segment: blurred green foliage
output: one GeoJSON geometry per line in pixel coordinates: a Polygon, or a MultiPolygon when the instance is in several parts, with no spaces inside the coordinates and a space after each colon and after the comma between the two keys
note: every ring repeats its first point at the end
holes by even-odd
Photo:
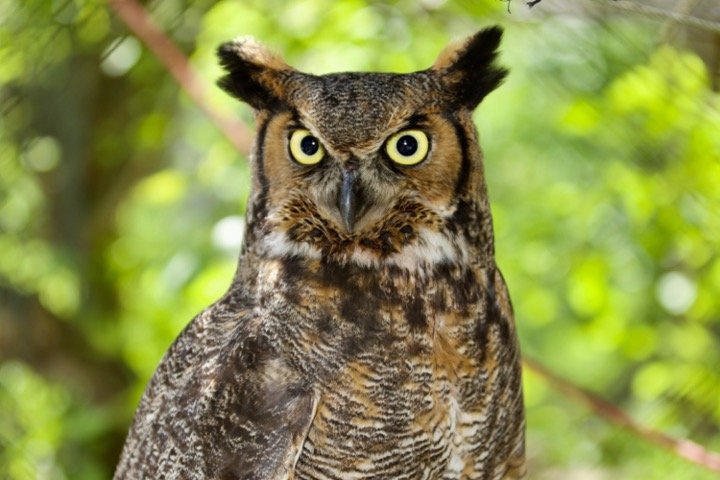
{"type": "MultiPolygon", "coordinates": [[[[625,408],[643,424],[720,449],[720,96],[711,90],[705,66],[693,52],[658,42],[658,23],[640,17],[543,14],[538,6],[529,14],[518,1],[510,15],[503,1],[374,0],[223,1],[162,0],[146,4],[156,21],[190,56],[193,65],[209,85],[220,75],[213,49],[239,34],[254,35],[284,54],[292,65],[316,73],[345,70],[411,71],[427,67],[446,43],[496,21],[507,28],[502,58],[512,71],[508,83],[486,100],[477,113],[496,225],[498,257],[512,292],[524,351],[564,376],[625,408]]],[[[248,164],[180,90],[154,56],[131,35],[101,0],[5,0],[0,8],[0,440],[0,479],[109,479],[139,396],[166,348],[192,316],[223,293],[234,273],[249,182],[248,164]]],[[[543,379],[529,371],[525,376],[531,478],[567,479],[717,478],[710,473],[609,424],[552,389],[543,379]]],[[[252,123],[250,110],[213,88],[208,101],[214,108],[252,123]]]]}

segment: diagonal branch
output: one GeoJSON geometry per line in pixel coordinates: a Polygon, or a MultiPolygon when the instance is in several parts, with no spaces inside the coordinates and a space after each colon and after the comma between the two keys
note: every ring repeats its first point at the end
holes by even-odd
{"type": "Polygon", "coordinates": [[[240,122],[225,116],[209,106],[206,93],[206,88],[198,76],[192,69],[186,57],[182,52],[161,30],[152,20],[142,5],[136,0],[109,0],[110,5],[118,16],[135,35],[139,37],[171,74],[186,93],[201,109],[238,151],[245,155],[249,152],[252,140],[250,132],[245,125],[240,122]]]}
{"type": "MultiPolygon", "coordinates": [[[[720,33],[720,23],[715,21],[690,15],[687,11],[672,11],[650,5],[644,4],[629,0],[593,0],[597,3],[604,4],[609,7],[640,14],[644,16],[661,20],[669,20],[676,23],[692,27],[717,33],[720,33]]],[[[525,3],[530,9],[538,4],[543,0],[531,0],[525,3]]]]}
{"type": "MultiPolygon", "coordinates": [[[[677,20],[671,18],[665,22],[661,30],[660,39],[661,37],[663,43],[669,43],[677,33],[678,28],[678,24],[677,20]]],[[[673,13],[681,15],[690,15],[693,10],[701,0],[678,0],[677,4],[673,7],[673,13]]]]}
{"type": "Polygon", "coordinates": [[[687,460],[715,472],[720,472],[720,454],[707,450],[701,445],[687,439],[678,439],[656,430],[651,429],[640,424],[617,406],[603,399],[596,394],[584,389],[557,375],[540,363],[525,356],[524,362],[525,366],[540,376],[556,389],[572,399],[584,404],[599,416],[610,422],[628,430],[637,436],[648,442],[666,449],[687,460]]]}
{"type": "Polygon", "coordinates": [[[655,18],[662,20],[671,20],[677,23],[713,32],[720,34],[720,23],[702,18],[696,17],[680,11],[672,11],[650,5],[642,4],[628,0],[595,0],[601,3],[607,4],[607,6],[630,12],[642,14],[648,17],[655,18]]]}

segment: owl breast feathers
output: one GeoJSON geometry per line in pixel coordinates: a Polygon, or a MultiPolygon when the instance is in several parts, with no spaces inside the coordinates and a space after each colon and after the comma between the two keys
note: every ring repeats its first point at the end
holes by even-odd
{"type": "Polygon", "coordinates": [[[255,109],[257,132],[252,158],[252,190],[248,204],[246,233],[237,272],[227,293],[189,324],[164,356],[141,401],[114,477],[119,479],[518,479],[525,473],[524,424],[519,347],[508,292],[494,258],[494,239],[477,134],[470,115],[474,109],[503,79],[507,72],[494,64],[502,32],[494,26],[444,50],[431,68],[410,74],[342,73],[317,76],[297,71],[251,39],[240,39],[222,45],[217,53],[227,73],[218,85],[255,109]]]}

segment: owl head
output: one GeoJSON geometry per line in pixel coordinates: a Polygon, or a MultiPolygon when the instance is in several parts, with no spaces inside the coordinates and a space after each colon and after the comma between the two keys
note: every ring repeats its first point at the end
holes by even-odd
{"type": "Polygon", "coordinates": [[[492,227],[487,202],[480,152],[471,114],[484,97],[499,85],[508,72],[494,64],[503,30],[495,26],[481,31],[464,41],[448,46],[429,69],[405,74],[383,73],[341,73],[315,75],[298,71],[259,44],[247,38],[225,43],[217,50],[226,75],[218,81],[222,89],[251,106],[255,112],[257,135],[252,153],[253,185],[248,211],[248,224],[245,247],[262,255],[282,257],[303,257],[369,266],[386,264],[414,270],[421,265],[464,261],[477,262],[492,260],[492,227]]]}

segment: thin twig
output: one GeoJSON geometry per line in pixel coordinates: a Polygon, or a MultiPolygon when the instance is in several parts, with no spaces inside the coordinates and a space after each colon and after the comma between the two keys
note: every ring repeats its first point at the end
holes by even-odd
{"type": "MultiPolygon", "coordinates": [[[[696,17],[685,12],[677,11],[672,11],[656,7],[650,5],[642,4],[629,0],[593,0],[605,5],[627,11],[644,15],[648,17],[652,17],[664,20],[670,20],[676,23],[717,33],[720,33],[720,22],[705,19],[696,17]]],[[[525,3],[530,9],[539,3],[543,0],[531,0],[525,3]]]]}
{"type": "MultiPolygon", "coordinates": [[[[700,0],[679,0],[673,8],[673,12],[680,15],[690,15],[694,8],[696,7],[700,0]]],[[[674,19],[669,19],[663,26],[660,36],[663,43],[669,42],[676,33],[678,22],[674,19]]]]}
{"type": "Polygon", "coordinates": [[[637,436],[648,442],[664,448],[689,461],[715,472],[720,472],[720,454],[707,450],[701,445],[687,439],[677,439],[666,434],[641,425],[621,409],[594,393],[584,389],[557,375],[540,363],[525,356],[524,365],[537,374],[558,390],[562,392],[567,396],[587,405],[596,414],[610,422],[628,430],[637,436]]]}
{"type": "Polygon", "coordinates": [[[718,33],[720,33],[720,23],[686,14],[668,10],[627,0],[594,0],[608,6],[631,12],[638,13],[647,16],[665,20],[669,19],[681,24],[718,33]]]}
{"type": "Polygon", "coordinates": [[[247,127],[240,122],[224,116],[209,106],[206,93],[206,88],[200,79],[192,69],[185,55],[160,29],[152,20],[142,5],[135,0],[110,0],[110,5],[119,17],[135,35],[140,38],[156,57],[166,68],[189,96],[211,120],[237,150],[246,155],[250,151],[251,136],[247,127]]]}

